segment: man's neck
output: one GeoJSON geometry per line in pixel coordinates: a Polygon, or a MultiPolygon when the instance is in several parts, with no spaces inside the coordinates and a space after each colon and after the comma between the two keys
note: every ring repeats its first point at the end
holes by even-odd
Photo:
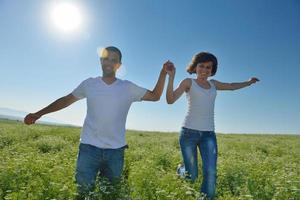
{"type": "Polygon", "coordinates": [[[107,76],[103,75],[102,80],[107,84],[111,84],[117,80],[115,76],[107,76]]]}

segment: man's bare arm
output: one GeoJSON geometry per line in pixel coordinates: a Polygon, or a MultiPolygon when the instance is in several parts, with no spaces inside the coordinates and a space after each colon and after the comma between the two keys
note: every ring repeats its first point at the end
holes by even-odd
{"type": "Polygon", "coordinates": [[[35,113],[31,113],[27,115],[24,119],[24,123],[28,125],[33,124],[41,117],[46,114],[54,112],[62,109],[69,106],[70,105],[78,100],[80,100],[71,94],[68,95],[67,95],[58,99],[46,107],[42,109],[35,113]]]}

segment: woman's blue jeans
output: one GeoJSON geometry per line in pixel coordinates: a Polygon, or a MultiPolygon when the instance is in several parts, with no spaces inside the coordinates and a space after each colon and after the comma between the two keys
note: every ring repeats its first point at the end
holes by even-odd
{"type": "Polygon", "coordinates": [[[208,198],[213,199],[215,195],[216,180],[217,166],[217,144],[216,135],[214,131],[201,131],[190,129],[183,127],[181,130],[180,137],[179,141],[186,171],[189,175],[190,179],[194,182],[198,175],[198,168],[197,151],[197,147],[199,150],[201,155],[202,161],[202,167],[203,177],[202,184],[200,192],[205,194],[208,198]]]}

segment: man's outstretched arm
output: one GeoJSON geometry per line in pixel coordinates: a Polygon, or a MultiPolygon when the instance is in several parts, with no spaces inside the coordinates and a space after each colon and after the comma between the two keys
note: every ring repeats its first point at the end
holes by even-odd
{"type": "Polygon", "coordinates": [[[78,100],[80,100],[71,94],[68,95],[67,95],[58,99],[46,107],[35,113],[31,113],[27,115],[24,119],[24,123],[28,125],[33,124],[41,117],[46,114],[54,112],[62,109],[70,105],[78,100]]]}
{"type": "Polygon", "coordinates": [[[165,62],[161,71],[157,82],[155,88],[151,91],[147,91],[146,93],[142,98],[142,100],[147,101],[158,101],[160,98],[162,94],[164,88],[166,75],[166,68],[169,64],[171,62],[167,61],[166,64],[165,62]]]}

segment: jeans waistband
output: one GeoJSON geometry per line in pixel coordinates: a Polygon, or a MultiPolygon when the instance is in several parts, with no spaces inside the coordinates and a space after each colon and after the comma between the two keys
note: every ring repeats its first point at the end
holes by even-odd
{"type": "Polygon", "coordinates": [[[192,129],[184,127],[181,128],[181,129],[189,132],[196,133],[214,133],[214,131],[204,131],[192,129]]]}

